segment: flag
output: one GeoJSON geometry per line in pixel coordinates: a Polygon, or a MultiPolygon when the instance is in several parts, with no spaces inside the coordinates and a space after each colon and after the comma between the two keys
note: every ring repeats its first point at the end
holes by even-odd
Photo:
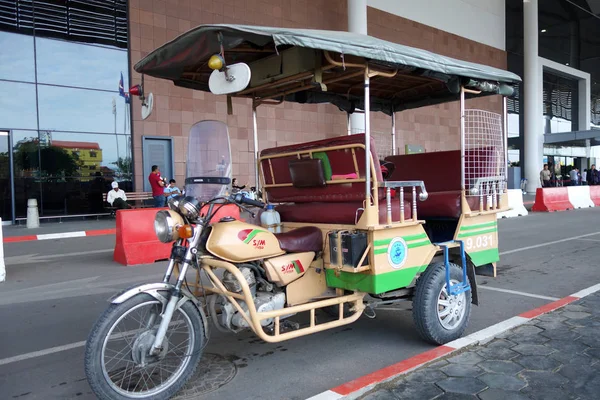
{"type": "Polygon", "coordinates": [[[119,95],[127,99],[126,92],[125,94],[124,87],[123,75],[121,71],[121,75],[119,83],[119,95]]]}

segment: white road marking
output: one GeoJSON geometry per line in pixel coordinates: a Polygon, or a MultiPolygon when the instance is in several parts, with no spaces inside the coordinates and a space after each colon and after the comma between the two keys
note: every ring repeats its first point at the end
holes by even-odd
{"type": "Polygon", "coordinates": [[[508,293],[523,296],[542,299],[546,300],[555,301],[560,299],[558,298],[540,295],[524,292],[511,290],[507,289],[492,287],[485,285],[481,285],[477,287],[480,289],[483,289],[500,292],[508,293]]]}
{"type": "Polygon", "coordinates": [[[581,235],[554,241],[542,243],[543,244],[533,245],[515,249],[502,252],[498,253],[502,256],[528,250],[547,246],[555,244],[579,239],[591,236],[600,235],[600,232],[596,232],[588,234],[581,235]]]}
{"type": "Polygon", "coordinates": [[[343,396],[337,393],[330,390],[325,391],[310,398],[306,400],[337,400],[343,398],[343,396]]]}
{"type": "Polygon", "coordinates": [[[49,234],[38,234],[37,237],[38,240],[61,239],[62,238],[81,237],[85,237],[87,232],[83,231],[76,231],[74,232],[59,233],[49,234]]]}
{"type": "Polygon", "coordinates": [[[85,345],[86,341],[81,341],[75,343],[59,346],[47,349],[19,355],[3,359],[0,359],[0,366],[29,359],[35,358],[48,355],[81,347],[85,345]]]}
{"type": "Polygon", "coordinates": [[[582,290],[571,295],[573,297],[582,298],[594,293],[600,291],[600,284],[596,284],[596,285],[590,287],[582,290]]]}

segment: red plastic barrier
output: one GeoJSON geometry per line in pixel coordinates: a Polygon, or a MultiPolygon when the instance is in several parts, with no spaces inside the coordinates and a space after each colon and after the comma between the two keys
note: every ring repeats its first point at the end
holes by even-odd
{"type": "MultiPolygon", "coordinates": [[[[116,243],[113,256],[114,260],[124,265],[132,265],[153,263],[159,260],[164,260],[169,258],[172,246],[172,243],[163,243],[159,241],[155,234],[154,225],[155,215],[162,208],[148,208],[144,209],[117,210],[116,222],[116,243]]],[[[224,206],[215,206],[212,212],[216,212],[211,220],[211,224],[217,222],[223,217],[230,216],[241,221],[239,209],[237,206],[229,204],[224,206]]],[[[208,211],[208,207],[202,207],[201,213],[208,211]]]]}
{"type": "Polygon", "coordinates": [[[113,259],[125,266],[150,263],[160,260],[168,259],[171,251],[172,243],[161,243],[156,236],[154,228],[154,222],[156,213],[163,208],[148,208],[142,209],[118,210],[116,214],[116,243],[114,251],[113,259]]]}
{"type": "Polygon", "coordinates": [[[574,208],[570,202],[568,196],[568,187],[557,187],[555,188],[538,188],[536,192],[535,201],[531,211],[538,212],[543,212],[562,211],[569,210],[574,208]]]}
{"type": "Polygon", "coordinates": [[[600,205],[600,186],[592,185],[594,186],[590,186],[590,196],[592,201],[596,207],[599,207],[600,205]]]}

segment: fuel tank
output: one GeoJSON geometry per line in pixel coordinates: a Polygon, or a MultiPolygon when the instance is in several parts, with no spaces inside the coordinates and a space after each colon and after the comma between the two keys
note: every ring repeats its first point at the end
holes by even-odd
{"type": "Polygon", "coordinates": [[[284,254],[275,235],[264,228],[238,221],[231,221],[229,222],[220,222],[212,225],[212,230],[207,241],[206,247],[209,252],[218,257],[234,263],[245,262],[268,258],[284,254]]]}

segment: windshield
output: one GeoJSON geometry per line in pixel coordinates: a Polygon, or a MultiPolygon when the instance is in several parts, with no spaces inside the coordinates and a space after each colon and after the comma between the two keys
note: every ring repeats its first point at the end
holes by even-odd
{"type": "Polygon", "coordinates": [[[232,176],[231,157],[229,137],[227,126],[222,121],[200,121],[192,126],[189,136],[185,186],[185,196],[193,196],[203,203],[215,197],[225,195],[229,188],[232,176]]]}

